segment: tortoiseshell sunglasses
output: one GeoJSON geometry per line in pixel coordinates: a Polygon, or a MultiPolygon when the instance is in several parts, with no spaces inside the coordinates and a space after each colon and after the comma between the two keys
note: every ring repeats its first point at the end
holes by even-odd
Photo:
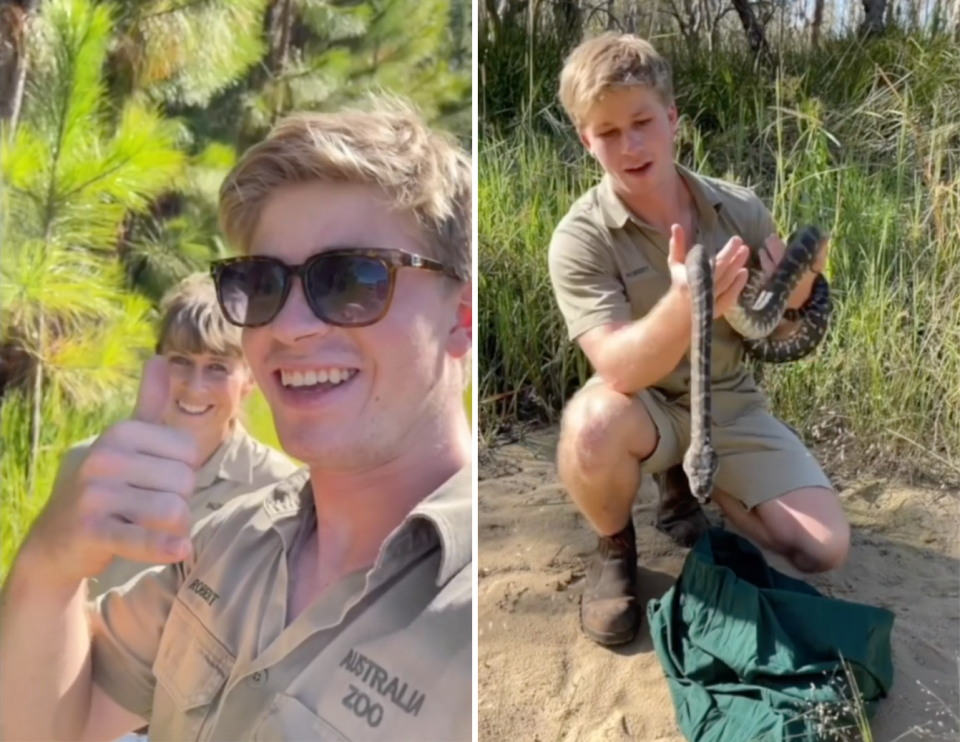
{"type": "Polygon", "coordinates": [[[300,265],[291,266],[276,258],[265,256],[249,256],[220,259],[211,263],[210,272],[215,284],[219,303],[228,322],[241,327],[258,327],[270,323],[282,309],[288,297],[294,275],[300,278],[307,303],[317,318],[328,324],[343,327],[361,327],[376,323],[386,315],[392,301],[398,268],[406,267],[436,271],[457,280],[462,280],[452,268],[432,259],[398,250],[363,248],[337,248],[316,254],[300,265]]]}

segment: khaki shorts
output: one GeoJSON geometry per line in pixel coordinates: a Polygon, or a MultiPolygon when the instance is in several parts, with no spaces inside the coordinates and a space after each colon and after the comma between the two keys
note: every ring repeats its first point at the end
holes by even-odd
{"type": "MultiPolygon", "coordinates": [[[[749,509],[798,489],[817,487],[833,490],[833,486],[819,464],[793,430],[770,413],[764,405],[755,403],[743,406],[741,410],[732,409],[723,392],[714,391],[713,404],[721,414],[715,416],[712,428],[712,442],[718,456],[718,469],[714,485],[739,500],[749,509]]],[[[687,407],[668,401],[659,391],[647,389],[633,396],[644,404],[658,431],[658,442],[652,454],[640,463],[645,474],[656,474],[680,463],[690,444],[690,413],[687,407]]],[[[583,390],[603,382],[595,375],[584,385],[583,390]]]]}

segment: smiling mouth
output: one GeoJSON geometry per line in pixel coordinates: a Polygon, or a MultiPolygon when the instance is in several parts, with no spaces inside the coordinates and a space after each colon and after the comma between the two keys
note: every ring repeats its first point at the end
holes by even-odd
{"type": "Polygon", "coordinates": [[[275,373],[283,389],[298,394],[325,392],[342,387],[355,378],[359,372],[357,368],[343,367],[328,367],[309,370],[291,370],[281,369],[275,373]]]}
{"type": "Polygon", "coordinates": [[[213,408],[213,405],[191,405],[178,400],[176,402],[176,406],[179,411],[190,416],[198,417],[203,415],[213,408]]]}

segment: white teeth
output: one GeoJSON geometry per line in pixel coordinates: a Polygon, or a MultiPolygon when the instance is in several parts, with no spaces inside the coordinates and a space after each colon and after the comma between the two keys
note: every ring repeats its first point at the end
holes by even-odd
{"type": "Polygon", "coordinates": [[[191,405],[178,401],[177,405],[184,411],[191,414],[200,414],[206,412],[209,408],[209,406],[197,406],[191,405]]]}
{"type": "Polygon", "coordinates": [[[356,373],[356,369],[333,368],[329,369],[310,370],[305,372],[281,370],[281,381],[283,385],[289,387],[312,386],[318,383],[325,383],[338,384],[348,380],[356,373]]]}

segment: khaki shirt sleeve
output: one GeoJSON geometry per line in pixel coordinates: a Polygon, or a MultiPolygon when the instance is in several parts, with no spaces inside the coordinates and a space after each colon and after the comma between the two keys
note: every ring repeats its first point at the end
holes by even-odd
{"type": "Polygon", "coordinates": [[[174,601],[203,548],[224,518],[225,507],[198,522],[192,529],[191,538],[193,546],[190,557],[181,563],[150,567],[122,586],[112,588],[90,603],[90,613],[93,681],[119,705],[148,721],[151,715],[156,681],[153,670],[164,627],[174,601]]]}
{"type": "Polygon", "coordinates": [[[565,322],[569,338],[572,342],[589,330],[604,324],[631,320],[630,304],[620,277],[620,273],[609,247],[596,229],[572,221],[560,225],[554,233],[549,250],[549,270],[555,298],[565,322]]]}
{"type": "MultiPolygon", "coordinates": [[[[740,236],[748,244],[753,254],[758,259],[768,237],[772,234],[777,233],[777,227],[772,215],[761,199],[751,192],[752,197],[750,201],[749,219],[745,229],[746,233],[740,236]]],[[[782,240],[786,241],[787,235],[781,235],[782,240]]]]}
{"type": "Polygon", "coordinates": [[[149,720],[152,711],[155,683],[153,668],[165,622],[184,577],[184,568],[179,565],[166,565],[151,568],[141,573],[123,588],[112,588],[93,601],[91,608],[92,677],[94,682],[119,705],[142,718],[149,720]]]}

